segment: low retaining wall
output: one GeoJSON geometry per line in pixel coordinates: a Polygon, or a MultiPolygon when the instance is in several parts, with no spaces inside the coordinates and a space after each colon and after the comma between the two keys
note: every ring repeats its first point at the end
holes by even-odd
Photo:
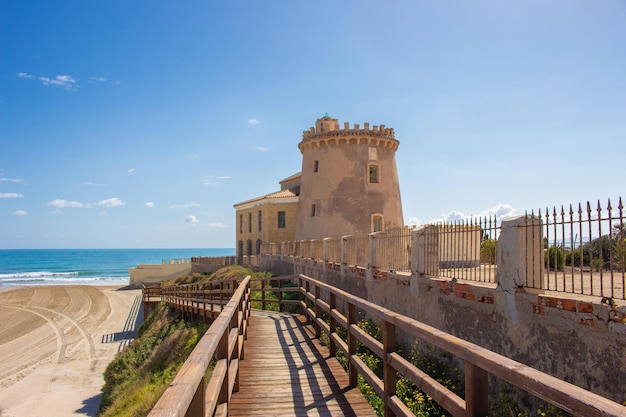
{"type": "Polygon", "coordinates": [[[430,277],[417,274],[403,274],[278,255],[262,255],[259,267],[279,275],[303,274],[332,285],[384,307],[415,319],[564,380],[619,403],[626,401],[625,381],[626,377],[626,306],[613,307],[596,297],[586,297],[520,288],[508,289],[489,284],[430,277]]]}
{"type": "Polygon", "coordinates": [[[130,284],[145,283],[157,283],[183,274],[190,273],[192,268],[192,263],[170,263],[168,264],[143,264],[139,265],[135,268],[129,268],[130,284]]]}

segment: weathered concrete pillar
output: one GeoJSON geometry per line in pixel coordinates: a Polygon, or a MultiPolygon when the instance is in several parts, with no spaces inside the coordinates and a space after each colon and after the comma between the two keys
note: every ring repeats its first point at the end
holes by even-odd
{"type": "Polygon", "coordinates": [[[543,268],[542,230],[540,217],[535,216],[523,215],[503,220],[501,226],[501,232],[498,239],[496,252],[497,264],[496,282],[500,291],[513,292],[527,284],[536,288],[541,288],[543,268]]]}
{"type": "Polygon", "coordinates": [[[329,240],[332,238],[324,238],[323,241],[323,269],[326,270],[327,268],[328,257],[328,253],[329,249],[328,248],[329,244],[329,240]]]}
{"type": "Polygon", "coordinates": [[[381,235],[384,235],[384,232],[375,232],[370,234],[369,233],[368,246],[368,263],[366,273],[366,278],[373,279],[373,270],[378,268],[377,256],[376,249],[376,238],[381,235]]]}
{"type": "Polygon", "coordinates": [[[439,274],[439,266],[440,262],[439,255],[439,247],[438,230],[437,226],[429,225],[423,225],[411,231],[411,264],[412,274],[419,276],[429,275],[436,276],[439,274]]]}
{"type": "Polygon", "coordinates": [[[347,272],[347,243],[349,239],[351,236],[347,235],[341,237],[341,274],[344,278],[347,272]]]}

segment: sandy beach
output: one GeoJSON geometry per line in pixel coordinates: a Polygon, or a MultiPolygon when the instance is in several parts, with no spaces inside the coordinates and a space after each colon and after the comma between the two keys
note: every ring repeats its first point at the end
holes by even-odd
{"type": "Polygon", "coordinates": [[[103,384],[103,371],[116,354],[131,342],[137,328],[142,321],[141,290],[120,290],[113,287],[82,286],[44,286],[18,287],[0,291],[0,417],[29,417],[94,416],[100,400],[100,390],[103,384]]]}

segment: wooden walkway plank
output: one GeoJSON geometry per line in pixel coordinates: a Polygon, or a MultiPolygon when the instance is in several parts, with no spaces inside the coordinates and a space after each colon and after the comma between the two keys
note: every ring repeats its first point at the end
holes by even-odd
{"type": "Polygon", "coordinates": [[[233,394],[229,411],[229,416],[359,416],[372,417],[377,416],[358,389],[348,387],[348,375],[335,358],[329,357],[328,349],[317,340],[310,337],[301,321],[304,317],[282,313],[254,312],[251,318],[244,359],[241,363],[239,391],[233,394]]]}

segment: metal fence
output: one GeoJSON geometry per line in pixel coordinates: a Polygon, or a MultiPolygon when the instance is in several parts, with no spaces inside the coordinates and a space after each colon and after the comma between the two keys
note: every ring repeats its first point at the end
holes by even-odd
{"type": "Polygon", "coordinates": [[[431,275],[482,282],[494,283],[497,270],[497,241],[500,231],[500,223],[494,215],[463,220],[458,220],[446,223],[431,225],[426,228],[426,246],[425,267],[426,275],[431,275]]]}
{"type": "Polygon", "coordinates": [[[354,265],[365,266],[368,264],[369,248],[369,236],[365,235],[366,236],[348,236],[345,238],[346,252],[346,263],[349,265],[354,265]]]}
{"type": "Polygon", "coordinates": [[[538,287],[542,289],[613,298],[626,299],[625,279],[626,273],[626,231],[624,221],[623,206],[621,196],[615,208],[609,199],[605,207],[599,201],[593,205],[589,202],[565,209],[562,205],[559,211],[555,206],[552,210],[538,211],[537,217],[542,220],[542,241],[543,259],[534,259],[529,255],[528,264],[541,264],[544,272],[541,282],[527,282],[526,287],[538,287]]]}
{"type": "MultiPolygon", "coordinates": [[[[525,218],[525,235],[526,255],[521,250],[520,255],[526,266],[525,287],[553,291],[622,299],[626,299],[626,227],[624,223],[623,205],[621,196],[615,208],[609,199],[604,207],[600,202],[572,205],[567,210],[563,207],[527,212],[525,218]]],[[[423,230],[424,240],[423,270],[425,275],[496,284],[498,249],[498,239],[502,230],[501,220],[492,215],[425,226],[423,230]]],[[[352,236],[328,238],[324,240],[287,242],[273,245],[269,249],[272,255],[278,255],[282,249],[285,255],[311,257],[328,262],[337,263],[344,261],[348,264],[391,271],[411,271],[412,233],[409,227],[361,236],[352,236]],[[345,261],[341,258],[345,249],[345,261]]]]}
{"type": "Polygon", "coordinates": [[[411,272],[410,260],[411,248],[411,230],[407,227],[400,229],[394,229],[374,234],[376,260],[374,266],[381,270],[411,272]]]}

